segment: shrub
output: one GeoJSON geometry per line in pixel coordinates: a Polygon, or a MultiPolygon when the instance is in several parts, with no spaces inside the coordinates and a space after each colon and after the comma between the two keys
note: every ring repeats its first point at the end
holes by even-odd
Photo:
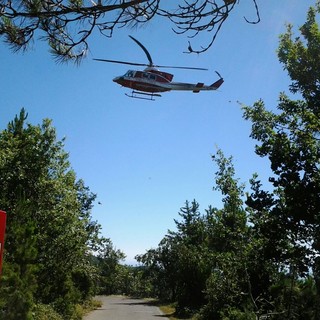
{"type": "Polygon", "coordinates": [[[36,304],[33,310],[33,319],[36,320],[63,320],[63,318],[54,310],[52,306],[48,305],[40,304],[36,304]]]}

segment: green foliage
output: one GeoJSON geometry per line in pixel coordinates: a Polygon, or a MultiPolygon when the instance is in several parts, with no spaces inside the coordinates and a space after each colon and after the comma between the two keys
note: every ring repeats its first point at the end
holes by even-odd
{"type": "MultiPolygon", "coordinates": [[[[36,244],[37,238],[35,234],[35,229],[34,224],[30,221],[23,224],[15,224],[14,227],[15,231],[13,240],[8,233],[7,240],[14,251],[14,255],[6,255],[6,259],[3,270],[3,275],[0,288],[0,298],[1,308],[0,310],[1,318],[8,319],[32,319],[31,312],[34,302],[33,296],[37,288],[36,277],[35,275],[37,270],[36,261],[37,255],[36,244]]],[[[25,215],[28,209],[26,206],[25,200],[20,200],[17,204],[16,212],[22,215],[25,215]]]]}
{"type": "Polygon", "coordinates": [[[218,317],[229,305],[241,303],[244,299],[242,295],[242,291],[248,291],[248,278],[246,270],[248,252],[249,230],[246,221],[246,215],[241,206],[242,202],[243,188],[234,177],[234,170],[231,159],[226,159],[220,149],[214,159],[220,168],[216,174],[217,190],[221,190],[225,196],[223,199],[224,207],[220,210],[209,207],[204,216],[199,213],[199,204],[194,200],[191,204],[187,201],[178,214],[182,220],[175,220],[177,231],[169,231],[156,249],[150,250],[145,254],[136,258],[146,266],[146,275],[150,276],[154,284],[158,288],[156,292],[160,298],[167,297],[177,301],[176,313],[183,314],[189,311],[194,312],[202,307],[201,314],[206,318],[218,317]]]}
{"type": "Polygon", "coordinates": [[[26,123],[27,115],[23,108],[20,115],[8,124],[7,129],[0,132],[0,207],[7,212],[7,222],[5,264],[0,289],[0,299],[1,311],[7,319],[18,319],[30,319],[30,313],[36,301],[45,304],[51,304],[56,311],[69,318],[76,312],[75,305],[89,298],[94,292],[96,268],[90,264],[90,249],[94,249],[100,242],[99,233],[100,226],[91,220],[91,215],[90,211],[95,197],[85,185],[82,180],[76,180],[76,174],[70,167],[67,154],[63,149],[63,140],[59,141],[50,120],[45,119],[41,125],[34,126],[26,123]]]}
{"type": "Polygon", "coordinates": [[[95,197],[70,167],[67,154],[63,149],[63,141],[57,141],[56,133],[49,120],[44,120],[40,127],[24,123],[27,117],[24,109],[0,135],[0,207],[8,212],[8,222],[5,259],[0,289],[0,317],[7,319],[80,319],[83,313],[83,303],[93,295],[97,286],[100,293],[117,293],[140,296],[156,296],[176,303],[176,312],[181,315],[198,312],[198,319],[230,320],[263,318],[301,320],[317,320],[320,315],[320,108],[320,31],[315,17],[320,10],[320,3],[309,10],[306,23],[300,29],[300,38],[293,38],[293,26],[288,26],[287,32],[280,37],[278,56],[292,80],[290,92],[299,95],[300,100],[293,100],[285,93],[280,94],[277,112],[268,111],[263,101],[258,101],[252,106],[243,106],[244,118],[252,123],[251,137],[257,141],[256,154],[269,159],[273,174],[269,179],[273,190],[265,190],[256,173],[250,181],[251,193],[245,193],[245,186],[236,178],[232,157],[227,158],[220,149],[212,158],[217,166],[214,190],[221,192],[223,205],[220,209],[210,206],[201,214],[197,201],[186,201],[175,221],[176,229],[167,233],[157,247],[135,258],[142,264],[139,268],[120,265],[125,256],[121,251],[114,248],[111,240],[99,236],[99,224],[91,220],[90,210],[95,197]]]}
{"type": "Polygon", "coordinates": [[[119,282],[119,274],[121,274],[121,266],[118,265],[125,257],[124,253],[119,250],[115,249],[111,240],[110,239],[102,238],[96,252],[97,256],[93,258],[93,262],[97,270],[98,294],[111,294],[120,293],[118,291],[121,286],[119,282]]]}
{"type": "Polygon", "coordinates": [[[223,320],[256,320],[257,318],[255,313],[247,311],[241,311],[237,308],[235,308],[229,307],[220,314],[219,317],[220,318],[223,320]]]}
{"type": "MultiPolygon", "coordinates": [[[[299,315],[305,312],[305,306],[300,298],[301,288],[308,283],[311,269],[316,277],[317,271],[317,258],[319,254],[320,188],[320,143],[319,132],[320,124],[319,101],[320,96],[319,77],[320,30],[316,21],[316,14],[319,10],[319,2],[316,7],[309,10],[306,22],[299,28],[300,37],[293,37],[293,27],[289,25],[286,33],[280,36],[280,43],[278,53],[279,59],[288,73],[292,81],[290,88],[291,93],[299,95],[300,100],[293,100],[283,93],[280,94],[277,113],[266,110],[263,101],[258,101],[251,107],[244,107],[244,117],[252,122],[252,131],[251,136],[260,143],[256,147],[256,153],[263,157],[268,157],[274,175],[268,179],[274,187],[273,194],[261,190],[261,183],[255,177],[251,182],[253,192],[248,198],[246,203],[249,207],[251,221],[254,225],[253,229],[254,235],[262,245],[258,255],[262,262],[272,258],[278,270],[284,272],[279,275],[268,280],[273,284],[268,286],[272,297],[269,308],[275,310],[275,317],[281,319],[285,313],[287,319],[300,319],[299,315]],[[283,288],[275,294],[275,288],[283,288]]],[[[319,311],[307,308],[307,312],[301,319],[314,319],[319,315],[319,311]]],[[[314,297],[314,302],[319,301],[319,285],[314,297]]]]}
{"type": "Polygon", "coordinates": [[[198,212],[199,205],[194,201],[191,205],[187,202],[180,212],[181,221],[175,220],[177,231],[168,233],[158,247],[137,258],[146,266],[146,275],[150,276],[155,286],[161,284],[161,290],[156,291],[160,297],[167,295],[177,302],[178,309],[199,309],[198,318],[220,320],[225,319],[306,319],[314,320],[319,318],[320,286],[320,160],[320,71],[320,30],[316,21],[316,15],[320,10],[320,3],[309,10],[306,23],[299,29],[302,36],[293,38],[292,25],[280,39],[278,56],[292,80],[290,90],[292,94],[299,94],[300,100],[293,100],[287,95],[281,92],[277,112],[267,110],[262,99],[251,106],[243,106],[244,118],[252,123],[251,137],[257,141],[256,154],[269,159],[273,174],[269,179],[273,190],[265,190],[256,173],[250,181],[251,193],[244,193],[244,186],[236,179],[231,157],[227,159],[220,149],[213,158],[217,166],[215,190],[222,193],[223,208],[219,209],[209,206],[204,216],[198,212]]]}
{"type": "Polygon", "coordinates": [[[33,320],[63,320],[63,318],[49,305],[37,304],[33,309],[33,320]]]}
{"type": "MultiPolygon", "coordinates": [[[[282,260],[286,264],[295,264],[295,272],[305,277],[313,263],[313,258],[319,251],[319,235],[320,189],[320,140],[319,136],[320,118],[319,100],[320,96],[319,76],[320,64],[319,56],[320,48],[320,31],[316,21],[316,11],[319,7],[309,9],[306,23],[300,29],[300,37],[293,38],[293,27],[289,25],[286,33],[280,37],[280,44],[278,53],[279,59],[287,70],[292,81],[290,88],[291,92],[300,94],[304,100],[291,100],[285,93],[280,94],[278,109],[278,113],[267,111],[262,101],[257,102],[251,107],[244,107],[244,114],[245,118],[252,121],[252,137],[261,143],[256,146],[256,153],[261,156],[269,158],[275,176],[270,178],[270,182],[274,185],[274,192],[278,197],[274,199],[268,213],[268,219],[265,223],[274,225],[273,221],[279,225],[278,230],[284,240],[285,236],[290,241],[282,260]]],[[[248,204],[254,211],[255,215],[261,216],[262,202],[267,201],[266,194],[258,194],[256,189],[254,194],[248,199],[248,204]]],[[[265,225],[264,230],[272,229],[265,225]]]]}

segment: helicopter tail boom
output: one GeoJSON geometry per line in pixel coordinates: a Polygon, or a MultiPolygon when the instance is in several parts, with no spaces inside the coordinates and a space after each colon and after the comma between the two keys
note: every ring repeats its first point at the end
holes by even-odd
{"type": "Polygon", "coordinates": [[[198,93],[201,91],[209,91],[216,90],[222,85],[224,81],[222,77],[210,85],[204,85],[204,83],[197,82],[199,83],[196,84],[187,83],[175,82],[168,83],[162,85],[164,86],[170,90],[178,90],[191,91],[194,93],[198,93]]]}

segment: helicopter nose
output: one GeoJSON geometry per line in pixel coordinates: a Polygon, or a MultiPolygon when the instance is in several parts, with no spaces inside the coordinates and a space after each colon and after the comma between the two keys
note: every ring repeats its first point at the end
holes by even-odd
{"type": "Polygon", "coordinates": [[[120,76],[116,77],[113,79],[113,82],[120,83],[123,81],[123,77],[122,76],[118,77],[120,76]]]}

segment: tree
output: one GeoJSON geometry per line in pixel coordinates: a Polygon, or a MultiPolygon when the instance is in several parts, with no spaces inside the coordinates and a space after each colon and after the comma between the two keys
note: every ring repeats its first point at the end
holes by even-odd
{"type": "Polygon", "coordinates": [[[138,262],[143,264],[144,268],[144,277],[149,279],[153,287],[152,291],[152,295],[166,301],[176,301],[177,291],[177,272],[180,272],[177,268],[177,250],[176,239],[167,235],[166,235],[160,242],[156,249],[149,249],[145,254],[137,255],[135,258],[138,262]]]}
{"type": "MultiPolygon", "coordinates": [[[[0,296],[0,315],[2,319],[14,320],[18,318],[22,320],[32,320],[32,310],[35,302],[34,299],[34,295],[37,287],[36,276],[37,267],[36,264],[37,253],[36,244],[37,238],[35,234],[35,224],[30,221],[23,224],[10,224],[10,228],[14,228],[15,232],[14,234],[15,240],[10,239],[12,235],[11,231],[8,235],[10,243],[10,250],[14,251],[14,258],[12,254],[9,259],[5,261],[3,276],[1,283],[0,296]]],[[[26,201],[21,198],[18,202],[16,210],[17,214],[25,215],[29,209],[26,201]]]]}
{"type": "Polygon", "coordinates": [[[218,149],[217,154],[211,157],[217,165],[218,169],[215,175],[215,185],[214,190],[221,192],[222,196],[223,207],[220,209],[209,207],[206,211],[206,226],[207,244],[209,256],[208,263],[210,263],[210,272],[207,277],[205,289],[206,299],[201,309],[201,319],[251,319],[253,315],[250,309],[254,309],[251,299],[253,293],[252,289],[250,276],[252,267],[250,259],[254,240],[251,236],[251,231],[247,224],[247,215],[243,205],[244,189],[244,184],[239,183],[239,179],[235,178],[235,169],[232,162],[232,157],[226,158],[222,151],[218,149]]]}
{"type": "Polygon", "coordinates": [[[185,206],[181,208],[179,214],[181,221],[175,220],[177,231],[168,233],[168,237],[173,239],[176,243],[176,277],[177,284],[176,295],[178,306],[178,312],[180,312],[197,309],[204,303],[204,292],[206,280],[210,271],[210,264],[207,263],[207,253],[205,229],[205,225],[204,220],[199,211],[199,204],[194,200],[190,203],[186,200],[185,206]]]}
{"type": "MultiPolygon", "coordinates": [[[[78,62],[85,56],[89,46],[88,42],[91,35],[96,28],[103,36],[111,37],[116,27],[120,27],[144,24],[156,16],[170,20],[174,26],[174,32],[178,34],[188,33],[193,37],[205,31],[213,32],[212,38],[208,45],[204,46],[199,50],[193,50],[189,44],[189,52],[202,52],[208,49],[214,41],[222,25],[234,8],[241,1],[231,0],[209,0],[203,1],[193,0],[189,2],[183,1],[169,6],[158,0],[131,0],[127,1],[121,0],[111,3],[107,0],[72,0],[68,1],[52,0],[14,0],[12,1],[1,1],[0,8],[0,34],[14,51],[27,49],[28,45],[35,37],[39,30],[42,34],[42,38],[48,41],[52,53],[61,61],[67,61],[72,59],[78,62]]],[[[256,0],[252,0],[256,8],[259,21],[259,14],[256,0]]]]}
{"type": "MultiPolygon", "coordinates": [[[[75,304],[83,301],[91,295],[94,283],[93,279],[95,270],[90,264],[90,249],[95,247],[100,241],[98,235],[100,226],[91,220],[90,210],[95,197],[84,184],[82,180],[77,180],[75,172],[71,169],[67,154],[63,149],[63,141],[57,140],[56,132],[47,118],[41,125],[35,126],[26,123],[27,115],[23,108],[18,116],[9,123],[7,129],[0,132],[0,207],[7,211],[7,226],[5,260],[7,265],[8,275],[4,271],[3,280],[8,279],[7,283],[13,292],[13,296],[20,295],[20,301],[24,300],[29,302],[26,306],[26,315],[32,308],[32,302],[40,302],[46,304],[53,304],[57,311],[66,316],[71,316],[75,304]],[[10,279],[19,279],[21,285],[10,284],[10,279]]],[[[23,318],[15,314],[15,319],[23,318]]],[[[5,300],[6,296],[1,297],[5,300]]]]}
{"type": "MultiPolygon", "coordinates": [[[[251,137],[262,143],[256,146],[256,153],[262,157],[268,156],[274,176],[269,179],[275,188],[274,193],[277,195],[270,210],[282,227],[282,231],[287,235],[295,249],[295,258],[302,263],[297,267],[300,273],[307,273],[315,254],[319,253],[318,237],[319,231],[318,227],[320,207],[320,173],[319,169],[320,163],[320,115],[319,102],[320,94],[319,77],[320,63],[318,58],[320,53],[320,32],[315,19],[316,8],[310,8],[306,23],[300,28],[301,38],[293,39],[292,26],[288,26],[287,34],[281,35],[278,55],[293,82],[290,87],[291,93],[300,93],[303,100],[292,100],[284,93],[280,94],[278,109],[278,114],[266,110],[263,101],[259,101],[252,107],[244,107],[244,117],[253,121],[251,137]]],[[[262,209],[261,202],[251,203],[258,210],[262,209]]],[[[267,194],[255,195],[265,201],[267,194]]]]}
{"type": "MultiPolygon", "coordinates": [[[[290,297],[282,307],[288,319],[296,319],[294,313],[294,305],[295,289],[299,284],[300,279],[304,279],[309,276],[311,270],[316,281],[319,301],[320,284],[318,280],[319,274],[319,263],[320,243],[319,239],[320,225],[320,114],[319,104],[320,92],[320,81],[319,77],[320,65],[320,31],[316,19],[316,14],[320,12],[320,2],[309,9],[306,21],[299,29],[300,37],[294,37],[293,26],[289,25],[285,34],[281,35],[278,53],[279,60],[287,71],[292,81],[289,89],[292,95],[298,94],[300,99],[294,100],[284,93],[280,94],[277,112],[268,111],[261,99],[251,107],[244,106],[244,118],[252,122],[251,137],[260,142],[256,146],[256,153],[262,157],[268,157],[274,175],[268,179],[274,187],[273,195],[266,191],[261,190],[261,184],[256,179],[253,183],[253,193],[249,196],[247,204],[251,209],[251,216],[255,225],[259,230],[260,237],[265,243],[265,257],[272,257],[277,263],[280,270],[287,274],[287,278],[290,282],[290,297]]],[[[320,312],[315,308],[310,319],[320,312]]]]}
{"type": "Polygon", "coordinates": [[[233,304],[240,309],[239,313],[244,311],[238,305],[247,299],[247,295],[243,296],[242,291],[248,294],[249,288],[248,270],[249,266],[248,257],[249,230],[245,211],[242,207],[243,203],[242,199],[244,186],[234,178],[235,171],[232,164],[232,158],[226,159],[220,149],[214,158],[219,168],[216,174],[216,190],[222,191],[224,206],[219,210],[210,206],[206,211],[205,215],[200,214],[199,205],[195,200],[191,202],[186,201],[184,206],[179,211],[180,220],[175,219],[176,231],[169,231],[159,244],[158,248],[149,250],[146,254],[137,257],[138,261],[144,264],[147,272],[151,273],[154,278],[155,285],[159,285],[163,291],[161,297],[166,296],[177,302],[176,311],[181,314],[190,311],[194,312],[200,309],[204,319],[221,317],[231,312],[227,307],[233,304]]]}
{"type": "Polygon", "coordinates": [[[97,267],[99,276],[98,280],[99,294],[117,294],[123,292],[117,292],[120,287],[118,282],[117,275],[121,272],[119,264],[121,261],[125,259],[125,254],[119,250],[115,249],[111,240],[106,238],[102,240],[98,249],[96,252],[97,256],[94,260],[97,267]]]}
{"type": "Polygon", "coordinates": [[[164,298],[173,301],[177,300],[177,311],[180,313],[198,308],[204,302],[204,294],[205,284],[210,267],[207,263],[205,251],[205,230],[204,221],[199,212],[199,205],[194,199],[192,202],[186,201],[184,207],[181,208],[179,214],[181,221],[174,219],[178,231],[168,231],[168,233],[160,242],[158,248],[149,250],[146,254],[135,257],[138,261],[143,263],[148,268],[145,272],[152,276],[157,289],[156,292],[160,298],[164,298]]]}

